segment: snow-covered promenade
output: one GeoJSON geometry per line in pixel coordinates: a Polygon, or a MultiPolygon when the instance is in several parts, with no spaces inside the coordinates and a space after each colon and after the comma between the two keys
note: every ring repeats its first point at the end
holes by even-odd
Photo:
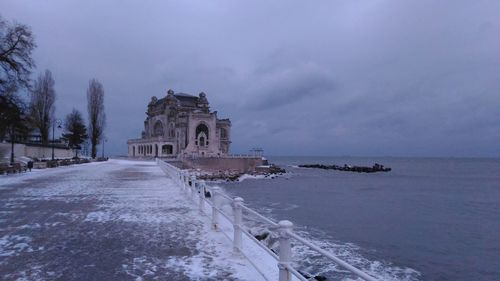
{"type": "Polygon", "coordinates": [[[201,216],[198,210],[161,170],[154,162],[145,162],[121,160],[111,160],[107,162],[86,164],[0,177],[0,275],[3,280],[259,280],[259,276],[244,259],[233,254],[231,245],[221,233],[211,231],[209,220],[201,216]]]}

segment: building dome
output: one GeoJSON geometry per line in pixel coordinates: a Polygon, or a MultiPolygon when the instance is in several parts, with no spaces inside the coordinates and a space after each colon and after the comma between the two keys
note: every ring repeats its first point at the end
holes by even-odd
{"type": "Polygon", "coordinates": [[[170,90],[167,91],[166,101],[168,103],[166,104],[173,105],[177,104],[178,101],[174,95],[174,91],[170,89],[170,90]]]}

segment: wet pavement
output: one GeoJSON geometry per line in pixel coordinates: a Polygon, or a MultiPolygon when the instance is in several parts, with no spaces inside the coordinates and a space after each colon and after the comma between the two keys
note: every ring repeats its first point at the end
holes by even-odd
{"type": "Polygon", "coordinates": [[[231,244],[210,230],[207,218],[200,214],[179,188],[152,162],[143,162],[120,160],[111,160],[106,163],[93,163],[70,167],[65,167],[19,175],[0,177],[0,274],[2,280],[230,280],[251,279],[252,270],[244,261],[231,253],[231,244]]]}

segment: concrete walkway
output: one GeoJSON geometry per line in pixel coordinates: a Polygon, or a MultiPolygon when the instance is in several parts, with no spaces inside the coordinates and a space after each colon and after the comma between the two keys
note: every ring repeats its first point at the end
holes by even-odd
{"type": "Polygon", "coordinates": [[[153,162],[144,162],[120,160],[111,160],[105,163],[93,163],[10,176],[0,176],[0,275],[3,280],[258,280],[258,275],[245,260],[231,252],[231,244],[219,233],[211,232],[207,217],[200,217],[199,213],[178,187],[173,184],[153,162]]]}

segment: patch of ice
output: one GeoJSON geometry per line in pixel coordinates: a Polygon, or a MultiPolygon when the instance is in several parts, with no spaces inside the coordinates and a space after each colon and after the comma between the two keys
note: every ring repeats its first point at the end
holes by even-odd
{"type": "Polygon", "coordinates": [[[92,162],[90,163],[67,166],[63,166],[55,168],[45,169],[34,169],[30,172],[20,173],[5,175],[0,175],[1,180],[0,185],[0,189],[11,189],[10,185],[15,184],[22,183],[27,181],[31,179],[35,179],[41,177],[49,176],[53,176],[63,172],[71,172],[80,169],[84,168],[87,166],[93,166],[93,165],[97,166],[105,164],[107,162],[92,162]]]}
{"type": "Polygon", "coordinates": [[[29,270],[21,271],[17,272],[14,274],[7,274],[4,276],[6,280],[27,281],[38,281],[47,280],[46,276],[52,277],[51,280],[54,279],[58,279],[55,277],[59,277],[53,272],[46,272],[43,270],[43,266],[39,265],[32,265],[29,270]]]}
{"type": "Polygon", "coordinates": [[[110,215],[108,212],[98,211],[96,212],[94,212],[88,213],[84,221],[89,222],[105,222],[110,220],[110,215]]]}
{"type": "Polygon", "coordinates": [[[31,252],[34,250],[30,246],[31,238],[27,236],[15,235],[4,235],[0,240],[0,257],[15,256],[22,252],[31,252]]]}
{"type": "Polygon", "coordinates": [[[35,224],[30,224],[22,225],[16,228],[21,229],[36,229],[41,228],[41,225],[37,223],[33,223],[35,224]]]}
{"type": "MultiPolygon", "coordinates": [[[[12,184],[18,184],[15,192],[25,200],[57,200],[65,202],[79,202],[83,199],[98,203],[92,211],[60,212],[50,216],[57,221],[53,223],[43,223],[40,227],[51,227],[68,220],[89,223],[105,223],[111,221],[130,222],[157,226],[173,233],[171,240],[185,242],[192,255],[162,258],[151,256],[139,256],[123,264],[122,269],[135,280],[151,280],[160,269],[174,267],[193,280],[203,280],[211,276],[215,279],[262,280],[248,261],[241,256],[234,254],[231,242],[223,235],[232,232],[230,225],[221,225],[221,233],[211,230],[209,214],[210,208],[206,207],[208,217],[201,215],[197,208],[197,200],[190,200],[184,191],[169,179],[154,162],[144,162],[120,160],[111,160],[106,162],[65,167],[29,173],[22,177],[13,177],[0,184],[4,188],[13,188],[12,184]],[[138,173],[133,176],[127,176],[123,169],[130,169],[138,173]],[[53,176],[65,180],[52,181],[53,176]]],[[[23,236],[6,236],[0,238],[0,256],[12,256],[34,250],[30,248],[31,238],[23,236]]],[[[17,273],[14,277],[27,280],[37,280],[40,276],[35,269],[17,273]]],[[[276,262],[269,264],[269,270],[277,274],[276,262]]],[[[230,206],[225,205],[224,210],[230,210],[230,206]]],[[[25,227],[39,227],[34,224],[25,227]]],[[[41,272],[47,272],[42,266],[41,272]]],[[[255,254],[253,258],[260,259],[255,254]]]]}

